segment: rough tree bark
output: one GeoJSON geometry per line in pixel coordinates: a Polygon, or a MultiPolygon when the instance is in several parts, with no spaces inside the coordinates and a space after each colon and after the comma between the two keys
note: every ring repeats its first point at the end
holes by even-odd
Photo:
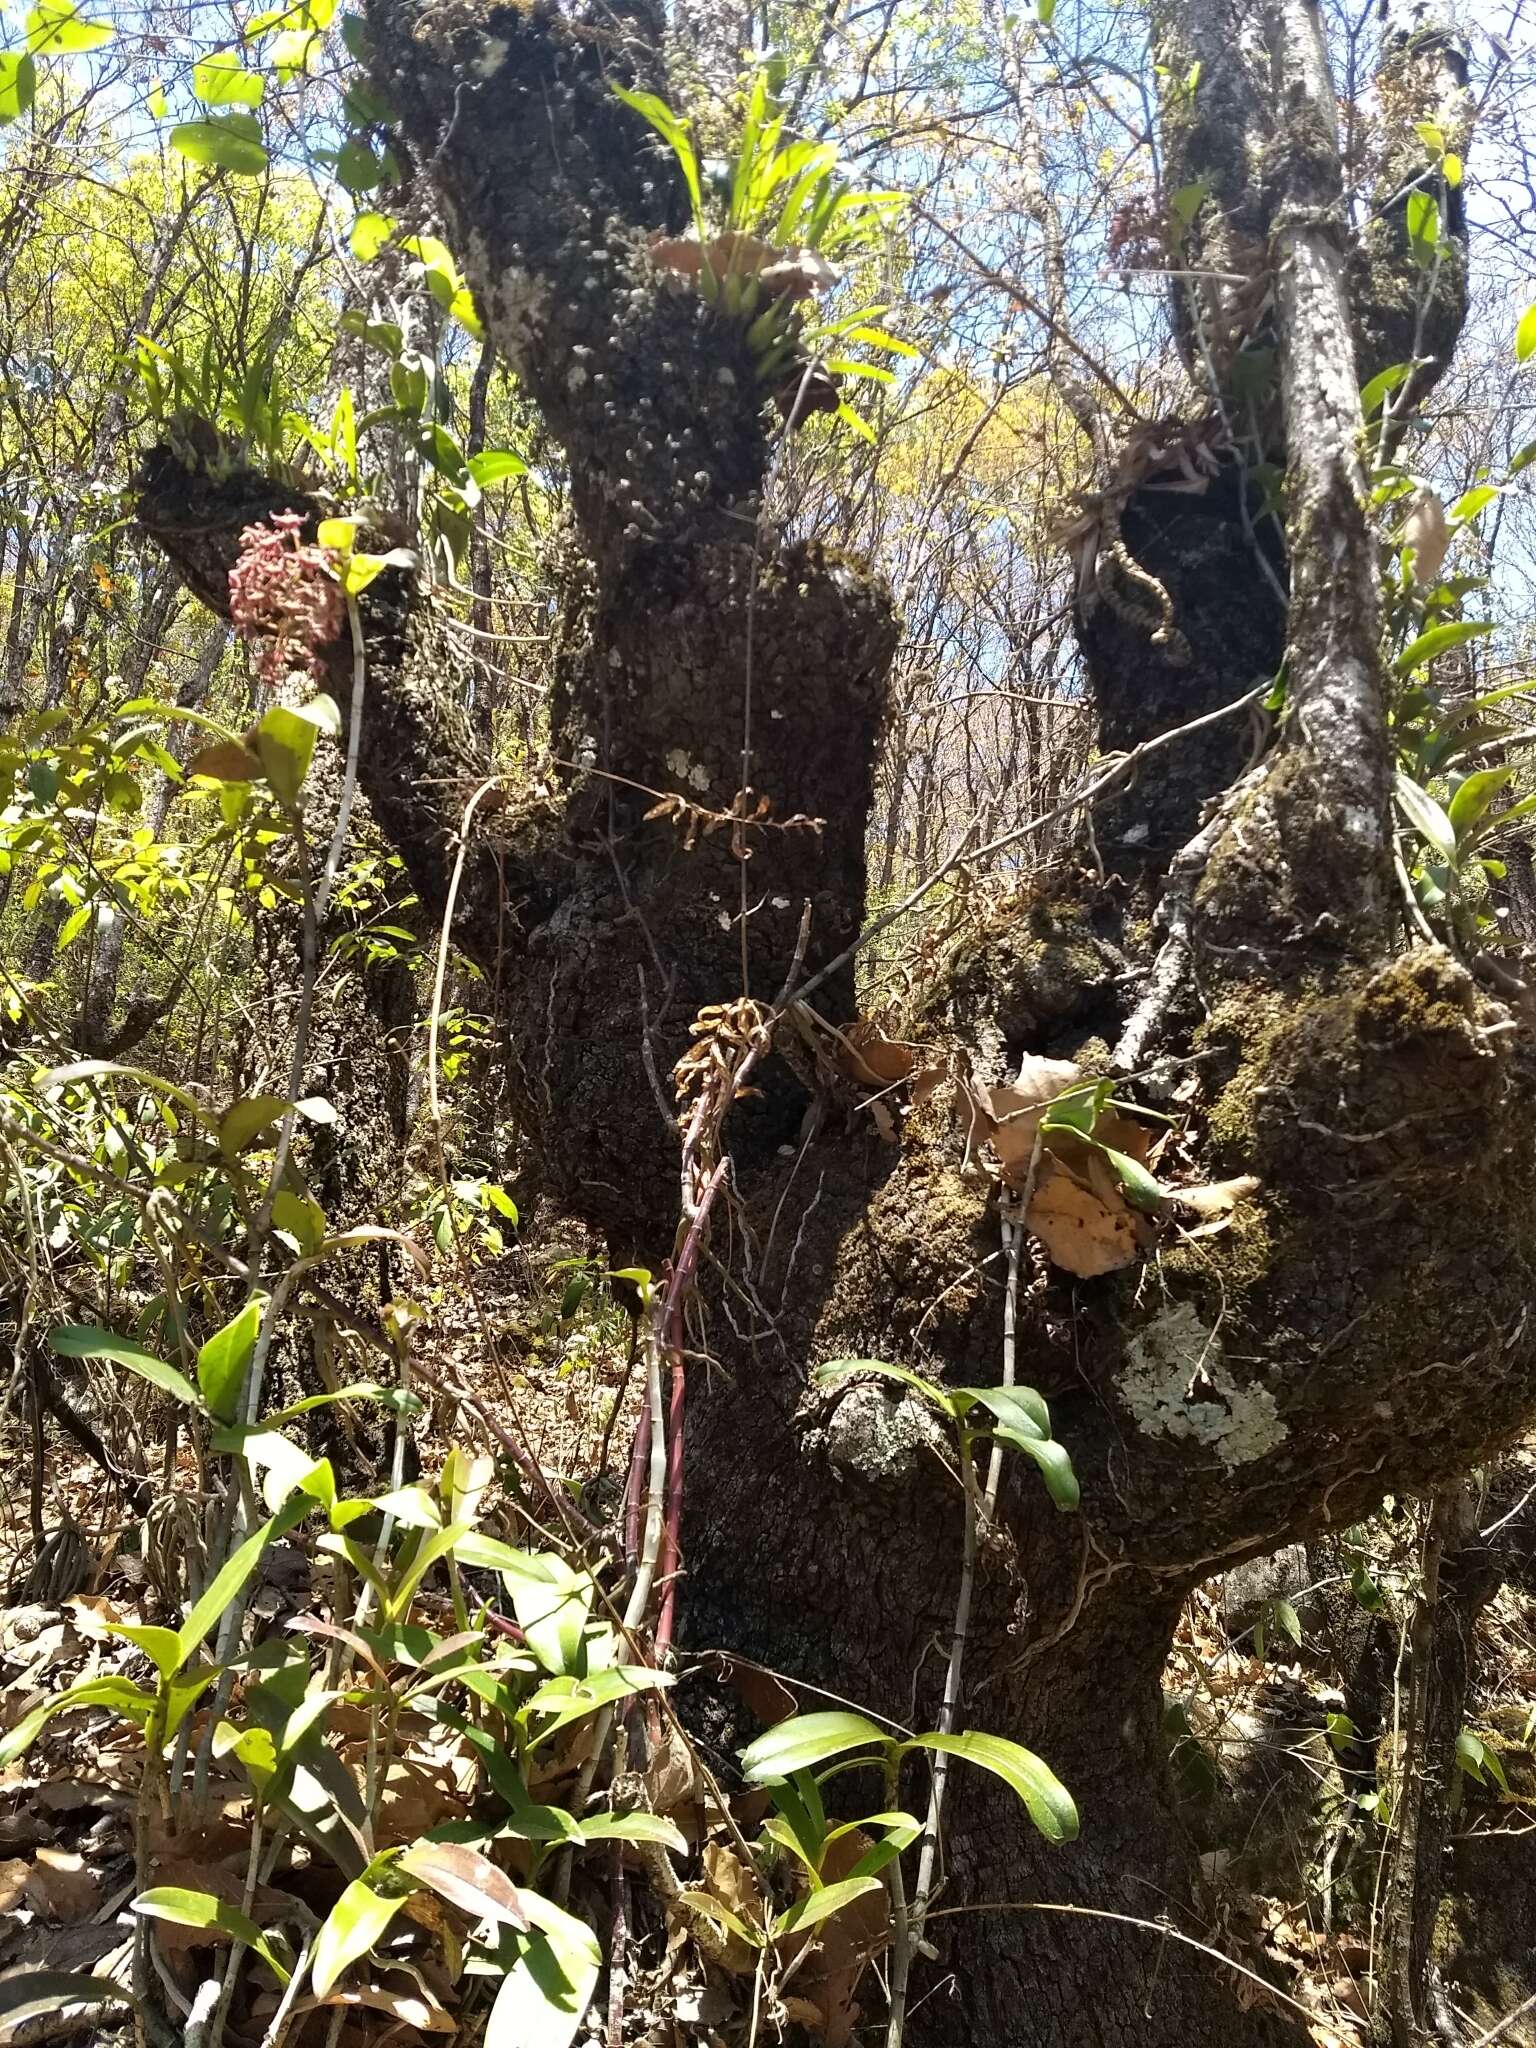
{"type": "MultiPolygon", "coordinates": [[[[1079,1800],[1082,1839],[1047,1852],[1009,1797],[957,1775],[946,1830],[942,1969],[916,1984],[908,2038],[917,2045],[1260,2043],[1292,2037],[1278,2011],[1242,2010],[1219,1964],[1124,1923],[1015,1909],[1044,1902],[1199,1927],[1192,1859],[1166,1804],[1158,1683],[1181,1600],[1227,1564],[1368,1513],[1386,1492],[1432,1487],[1509,1437],[1536,1407],[1527,1304],[1536,1269],[1536,1078],[1529,1035],[1443,950],[1404,951],[1393,933],[1383,671],[1358,446],[1357,361],[1369,287],[1351,281],[1321,29],[1304,0],[1275,0],[1241,35],[1205,0],[1179,15],[1207,58],[1215,124],[1167,114],[1171,179],[1209,170],[1226,268],[1255,277],[1198,406],[1230,400],[1230,363],[1261,318],[1279,355],[1283,408],[1266,399],[1261,438],[1288,463],[1286,546],[1252,534],[1241,459],[1227,453],[1204,500],[1125,494],[1119,531],[1168,591],[1190,658],[1168,662],[1119,614],[1085,606],[1081,634],[1109,745],[1122,746],[1245,693],[1289,652],[1290,706],[1268,757],[1249,769],[1249,736],[1158,758],[1114,820],[1139,861],[1135,916],[1091,877],[1052,883],[944,965],[915,1023],[926,1043],[1001,1081],[1025,1053],[1108,1055],[1136,1013],[1137,1072],[1179,1076],[1188,1157],[1212,1178],[1255,1175],[1260,1187],[1218,1238],[1165,1236],[1134,1272],[1029,1291],[1019,1370],[1046,1393],[1084,1488],[1080,1514],[1056,1513],[1031,1472],[1009,1474],[981,1559],[964,1716],[1039,1749],[1079,1800]],[[1237,121],[1243,146],[1227,166],[1200,158],[1237,121]],[[1169,873],[1161,932],[1144,918],[1169,873]]],[[[630,1253],[663,1256],[675,1224],[678,1140],[649,1076],[666,1075],[701,1007],[779,989],[809,902],[808,976],[843,953],[863,914],[865,823],[895,621],[880,584],[857,563],[779,539],[762,499],[770,448],[742,328],[649,263],[645,237],[685,218],[671,163],[608,86],[656,74],[624,16],[464,1],[368,0],[371,66],[441,204],[491,332],[569,457],[576,526],[553,713],[556,796],[509,789],[470,849],[457,934],[469,954],[502,964],[507,1052],[522,1117],[549,1187],[630,1253]],[[747,782],[772,798],[774,823],[686,843],[672,820],[644,817],[662,791],[724,813],[747,782]]],[[[718,1369],[690,1373],[684,1612],[686,1647],[730,1649],[924,1727],[932,1724],[959,1560],[959,1503],[914,1405],[862,1384],[829,1401],[808,1389],[816,1358],[880,1355],[965,1384],[997,1381],[1002,1333],[998,1221],[988,1182],[966,1171],[965,1119],[943,1091],[910,1112],[895,1148],[833,1106],[817,1125],[794,1067],[770,1060],[728,1122],[734,1197],[712,1247],[735,1292],[705,1289],[697,1338],[718,1369]]],[[[369,590],[362,772],[378,821],[405,854],[429,915],[442,908],[460,809],[486,769],[457,710],[429,603],[395,572],[369,590]]],[[[239,526],[300,496],[262,479],[189,476],[162,450],[148,464],[141,515],[195,587],[216,604],[239,526]]],[[[854,1008],[846,966],[815,999],[836,1020],[854,1008]]]]}

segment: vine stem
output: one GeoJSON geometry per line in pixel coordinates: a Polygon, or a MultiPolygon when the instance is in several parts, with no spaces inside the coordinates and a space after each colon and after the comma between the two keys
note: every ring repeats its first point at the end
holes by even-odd
{"type": "MultiPolygon", "coordinates": [[[[897,1884],[892,1887],[894,1921],[887,2048],[901,2048],[906,2015],[906,1997],[912,1956],[922,1936],[923,1923],[932,1890],[950,1757],[940,1750],[933,1757],[929,1803],[923,1831],[916,1885],[910,1907],[897,1913],[897,1884]]],[[[970,1432],[961,1427],[958,1440],[959,1465],[964,1501],[963,1555],[943,1695],[935,1732],[946,1736],[953,1733],[960,1697],[974,1586],[978,1528],[978,1493],[970,1432]]],[[[896,1871],[899,1857],[889,1867],[896,1871]]]]}
{"type": "MultiPolygon", "coordinates": [[[[919,1942],[933,1889],[950,1756],[940,1750],[933,1756],[928,1809],[922,1834],[916,1885],[909,1910],[903,1891],[899,1856],[891,1863],[893,1931],[887,2048],[902,2048],[911,1960],[919,1942]]],[[[978,1494],[971,1433],[962,1427],[957,1441],[964,1508],[963,1553],[944,1688],[936,1732],[946,1736],[953,1734],[962,1692],[964,1662],[973,1598],[980,1521],[994,1515],[1001,1477],[1002,1445],[994,1440],[991,1450],[984,1493],[978,1494]]],[[[1024,1213],[1032,1189],[1035,1163],[1031,1161],[1030,1186],[1017,1206],[1004,1207],[1000,1216],[1002,1243],[1007,1260],[1002,1357],[1002,1384],[1012,1387],[1016,1381],[1017,1302],[1024,1213]]],[[[898,1804],[894,1785],[889,1802],[893,1808],[898,1804]]]]}

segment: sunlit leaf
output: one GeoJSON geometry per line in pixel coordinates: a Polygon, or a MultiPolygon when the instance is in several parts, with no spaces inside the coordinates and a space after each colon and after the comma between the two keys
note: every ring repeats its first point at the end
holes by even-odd
{"type": "Polygon", "coordinates": [[[261,75],[244,68],[237,50],[227,49],[196,63],[193,68],[192,82],[194,94],[208,106],[254,108],[260,105],[265,91],[265,82],[261,75]]]}
{"type": "Polygon", "coordinates": [[[510,450],[483,450],[468,459],[468,469],[475,482],[483,487],[515,476],[526,475],[528,466],[523,459],[510,450]]]}
{"type": "Polygon", "coordinates": [[[274,1536],[293,1524],[299,1516],[291,1506],[283,1515],[275,1515],[242,1542],[221,1568],[196,1602],[177,1633],[183,1665],[210,1633],[242,1591],[274,1536]]]}
{"type": "Polygon", "coordinates": [[[507,1933],[502,1951],[508,1960],[506,1972],[487,2023],[482,2048],[569,2048],[580,2028],[601,1971],[601,1947],[592,1929],[538,1893],[521,1893],[535,1928],[526,1934],[507,1933]]]}
{"type": "Polygon", "coordinates": [[[371,1951],[405,1903],[405,1893],[387,1897],[361,1876],[346,1886],[316,1937],[311,1966],[315,1994],[324,1999],[347,1967],[371,1951]]]}
{"type": "Polygon", "coordinates": [[[884,1888],[879,1878],[872,1875],[866,1875],[825,1885],[803,1897],[776,1918],[772,1924],[775,1937],[793,1932],[806,1930],[834,1916],[856,1900],[873,1892],[883,1892],[884,1888]]]}
{"type": "Polygon", "coordinates": [[[907,1747],[946,1752],[987,1770],[1007,1783],[1023,1802],[1036,1828],[1050,1841],[1060,1843],[1075,1839],[1080,1828],[1076,1807],[1065,1788],[1040,1758],[1016,1741],[978,1731],[947,1735],[929,1732],[914,1739],[907,1747]]]}
{"type": "Polygon", "coordinates": [[[316,724],[283,705],[272,705],[262,717],[255,731],[255,746],[270,785],[280,801],[291,808],[295,807],[312,759],[317,733],[316,724]]]}
{"type": "Polygon", "coordinates": [[[35,54],[75,54],[95,49],[112,39],[115,32],[110,24],[89,19],[85,11],[85,0],[39,0],[26,16],[26,38],[29,51],[35,54]]]}
{"type": "Polygon", "coordinates": [[[875,1744],[883,1746],[895,1738],[864,1716],[850,1711],[831,1710],[798,1715],[774,1726],[742,1752],[742,1771],[749,1781],[761,1783],[782,1779],[834,1757],[875,1744]]]}
{"type": "Polygon", "coordinates": [[[1454,865],[1457,854],[1455,829],[1440,804],[1411,778],[1399,771],[1394,778],[1394,792],[1399,808],[1429,846],[1448,864],[1454,865]]]}
{"type": "Polygon", "coordinates": [[[1424,667],[1449,650],[1492,633],[1495,629],[1491,622],[1458,621],[1434,626],[1416,638],[1398,657],[1394,665],[1396,675],[1405,677],[1424,667]]]}
{"type": "Polygon", "coordinates": [[[212,1894],[174,1886],[149,1889],[131,1902],[135,1913],[187,1927],[216,1930],[249,1947],[267,1963],[282,1984],[287,1982],[292,1971],[275,1946],[248,1915],[232,1904],[212,1894]]]}
{"type": "Polygon", "coordinates": [[[105,1707],[142,1726],[155,1709],[155,1697],[123,1677],[113,1676],[82,1681],[45,1699],[0,1737],[0,1767],[5,1767],[24,1755],[48,1720],[62,1712],[96,1706],[105,1707]]]}
{"type": "Polygon", "coordinates": [[[171,147],[189,160],[212,169],[223,169],[240,176],[259,176],[266,169],[268,158],[257,121],[248,113],[233,111],[221,119],[212,118],[176,125],[170,134],[171,147]]]}

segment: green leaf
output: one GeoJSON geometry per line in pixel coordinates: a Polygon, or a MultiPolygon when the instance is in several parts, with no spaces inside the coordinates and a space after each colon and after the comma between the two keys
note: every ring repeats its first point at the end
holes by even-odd
{"type": "Polygon", "coordinates": [[[1517,327],[1515,341],[1515,352],[1517,361],[1523,363],[1536,354],[1536,303],[1522,315],[1517,327]]]}
{"type": "Polygon", "coordinates": [[[690,1888],[680,1893],[675,1904],[702,1917],[737,1937],[749,1947],[761,1951],[766,1945],[761,1928],[749,1924],[710,1893],[690,1888]]]}
{"type": "Polygon", "coordinates": [[[1364,418],[1369,421],[1381,408],[1390,393],[1400,387],[1412,373],[1411,364],[1395,364],[1381,371],[1364,386],[1361,392],[1361,405],[1364,418]]]}
{"type": "Polygon", "coordinates": [[[375,211],[367,211],[359,214],[353,224],[350,239],[352,253],[361,262],[371,262],[394,237],[397,226],[395,219],[375,211]]]}
{"type": "Polygon", "coordinates": [[[418,1484],[383,1493],[372,1498],[371,1505],[381,1512],[392,1516],[403,1527],[421,1530],[439,1530],[443,1527],[442,1516],[432,1495],[418,1484]]]}
{"type": "Polygon", "coordinates": [[[809,1893],[775,1918],[771,1929],[775,1937],[807,1929],[835,1916],[856,1899],[885,1889],[879,1878],[870,1874],[834,1882],[809,1893]]]}
{"type": "Polygon", "coordinates": [[[1061,1444],[1052,1440],[1044,1441],[1001,1427],[992,1432],[994,1436],[1030,1458],[1040,1468],[1047,1490],[1056,1506],[1064,1512],[1076,1510],[1080,1503],[1080,1488],[1068,1452],[1061,1444]]]}
{"type": "Polygon", "coordinates": [[[584,1844],[601,1841],[656,1843],[678,1855],[687,1854],[688,1844],[679,1827],[663,1816],[641,1811],[626,1813],[599,1813],[572,1824],[573,1838],[584,1844]]]}
{"type": "Polygon", "coordinates": [[[316,1938],[312,1960],[313,1989],[316,1996],[325,1999],[347,1966],[372,1951],[406,1901],[404,1892],[390,1898],[383,1895],[364,1877],[357,1877],[344,1889],[316,1938]]]}
{"type": "Polygon", "coordinates": [[[1384,1594],[1368,1569],[1363,1563],[1355,1563],[1350,1574],[1351,1592],[1357,1603],[1368,1613],[1377,1614],[1385,1612],[1387,1603],[1384,1594]]]}
{"type": "Polygon", "coordinates": [[[1453,648],[1492,633],[1495,629],[1492,623],[1464,621],[1437,625],[1419,636],[1398,656],[1394,666],[1394,674],[1405,677],[1426,666],[1442,654],[1453,648]]]}
{"type": "Polygon", "coordinates": [[[1051,27],[1056,12],[1057,0],[1037,0],[1037,17],[1041,27],[1047,29],[1051,27]]]}
{"type": "Polygon", "coordinates": [[[446,309],[452,318],[476,340],[484,340],[484,328],[475,304],[473,291],[468,286],[462,286],[453,292],[446,309]]]}
{"type": "Polygon", "coordinates": [[[4,1767],[25,1754],[47,1721],[58,1713],[88,1706],[105,1706],[113,1709],[143,1726],[155,1708],[155,1697],[121,1676],[109,1676],[80,1682],[45,1700],[14,1725],[0,1740],[0,1767],[4,1767]]]}
{"type": "Polygon", "coordinates": [[[129,2005],[137,2003],[129,1992],[107,1979],[80,1973],[25,1970],[0,1978],[0,2026],[5,2027],[8,2040],[18,2039],[24,2022],[74,2006],[114,2002],[129,2005]]]}
{"type": "Polygon", "coordinates": [[[1473,772],[1458,783],[1446,812],[1459,846],[1482,820],[1491,807],[1497,795],[1512,780],[1514,771],[1507,766],[1473,772]]]}
{"type": "Polygon", "coordinates": [[[649,1667],[613,1666],[581,1679],[566,1675],[550,1678],[527,1699],[522,1710],[529,1720],[538,1724],[532,1740],[541,1742],[564,1727],[592,1716],[602,1708],[643,1691],[661,1689],[673,1683],[671,1675],[649,1667]]]}
{"type": "Polygon", "coordinates": [[[1080,1822],[1071,1796],[1041,1759],[1019,1743],[975,1730],[951,1735],[929,1733],[918,1737],[903,1747],[943,1751],[988,1770],[1009,1785],[1022,1800],[1038,1832],[1056,1844],[1076,1839],[1080,1822]]]}
{"type": "Polygon", "coordinates": [[[355,195],[374,189],[384,181],[384,168],[373,149],[363,140],[354,136],[345,143],[337,156],[336,171],[338,180],[346,190],[355,195]]]}
{"type": "Polygon", "coordinates": [[[1437,196],[1421,189],[1409,194],[1406,204],[1406,225],[1414,261],[1421,267],[1427,268],[1434,260],[1434,252],[1440,239],[1441,223],[1440,207],[1437,196]]]}
{"type": "Polygon", "coordinates": [[[280,1189],[273,1201],[272,1220],[275,1228],[293,1240],[301,1256],[309,1256],[317,1252],[326,1235],[327,1224],[324,1212],[312,1198],[288,1189],[280,1189]]]}
{"type": "Polygon", "coordinates": [[[168,1679],[174,1676],[181,1662],[179,1638],[176,1631],[162,1626],[113,1623],[109,1625],[108,1632],[129,1642],[151,1661],[162,1679],[168,1679]]]}
{"type": "Polygon", "coordinates": [[[742,1771],[751,1782],[763,1783],[790,1777],[794,1772],[814,1766],[830,1758],[874,1744],[884,1747],[896,1738],[867,1718],[851,1711],[831,1710],[797,1715],[773,1727],[742,1751],[742,1771]]]}
{"type": "Polygon", "coordinates": [[[179,124],[171,130],[170,143],[176,151],[194,163],[244,176],[260,176],[267,166],[268,156],[255,118],[246,112],[234,111],[219,119],[211,118],[179,124]]]}
{"type": "Polygon", "coordinates": [[[194,64],[192,81],[194,94],[208,106],[254,108],[261,105],[266,83],[260,75],[245,68],[236,49],[226,49],[194,64]]]}
{"type": "Polygon", "coordinates": [[[974,1390],[951,1390],[937,1385],[907,1368],[872,1358],[840,1358],[821,1362],[815,1368],[814,1376],[819,1387],[828,1388],[855,1374],[870,1373],[895,1380],[915,1391],[952,1417],[963,1411],[963,1407],[957,1407],[956,1395],[974,1390]]]}
{"type": "Polygon", "coordinates": [[[280,801],[290,809],[296,807],[303,782],[310,766],[317,737],[317,725],[282,705],[274,705],[265,713],[256,729],[255,746],[269,782],[280,801]]]}
{"type": "Polygon", "coordinates": [[[968,1403],[984,1407],[1002,1426],[1028,1436],[1049,1439],[1051,1432],[1049,1412],[1046,1402],[1033,1387],[1017,1385],[1012,1387],[958,1388],[954,1390],[955,1398],[968,1397],[968,1403]]]}
{"type": "Polygon", "coordinates": [[[396,547],[385,553],[376,554],[363,552],[353,554],[346,563],[342,577],[343,589],[348,596],[359,596],[386,568],[395,567],[411,570],[417,568],[419,559],[414,551],[403,547],[396,547]]]}
{"type": "Polygon", "coordinates": [[[1471,487],[1451,507],[1450,516],[1453,521],[1463,523],[1471,521],[1503,494],[1502,487],[1488,484],[1471,487]]]}
{"type": "Polygon", "coordinates": [[[305,1398],[269,1416],[265,1426],[274,1427],[312,1410],[338,1402],[357,1400],[376,1402],[401,1415],[413,1415],[421,1412],[424,1406],[422,1399],[408,1389],[372,1381],[363,1381],[305,1398]]]}
{"type": "Polygon", "coordinates": [[[33,58],[27,53],[0,52],[0,126],[8,124],[29,111],[35,101],[36,73],[33,58]]]}
{"type": "MultiPolygon", "coordinates": [[[[549,1553],[530,1560],[532,1568],[527,1577],[509,1577],[508,1584],[516,1617],[530,1648],[547,1671],[569,1675],[580,1668],[583,1634],[594,1596],[594,1586],[589,1574],[575,1572],[561,1559],[549,1553]]],[[[459,1543],[455,1553],[462,1561],[473,1562],[472,1550],[459,1543]]]]}
{"type": "Polygon", "coordinates": [[[686,126],[657,95],[613,86],[615,95],[643,117],[670,146],[684,177],[696,222],[702,218],[703,208],[697,156],[686,126]]]}
{"type": "Polygon", "coordinates": [[[121,1364],[184,1403],[196,1406],[198,1395],[191,1382],[180,1372],[133,1342],[98,1326],[56,1326],[48,1335],[54,1350],[63,1356],[79,1358],[103,1358],[121,1364]]]}
{"type": "Polygon", "coordinates": [[[240,1593],[259,1562],[260,1557],[280,1525],[291,1526],[299,1517],[292,1508],[283,1517],[273,1516],[241,1544],[226,1562],[194,1605],[177,1633],[180,1650],[180,1661],[183,1665],[215,1626],[240,1593]]]}
{"type": "Polygon", "coordinates": [[[193,1672],[173,1677],[164,1687],[165,1720],[167,1737],[174,1736],[193,1707],[206,1691],[222,1674],[222,1667],[208,1663],[193,1672]]]}
{"type": "Polygon", "coordinates": [[[601,1949],[592,1929],[537,1893],[520,1894],[536,1928],[525,1935],[508,1934],[509,1963],[486,2027],[482,2048],[569,2048],[580,2028],[597,1983],[601,1967],[601,1949]]]}
{"type": "Polygon", "coordinates": [[[1153,1175],[1135,1159],[1106,1145],[1101,1145],[1100,1149],[1122,1183],[1128,1197],[1135,1206],[1145,1211],[1154,1212],[1161,1208],[1167,1192],[1153,1175]]]}
{"type": "Polygon", "coordinates": [[[272,1942],[244,1912],[226,1901],[208,1893],[172,1886],[150,1889],[132,1901],[132,1909],[139,1914],[187,1927],[217,1930],[252,1949],[271,1968],[281,1983],[288,1983],[292,1967],[283,1961],[272,1942]]]}
{"type": "Polygon", "coordinates": [[[246,1303],[234,1319],[200,1346],[197,1363],[198,1381],[205,1405],[216,1420],[227,1423],[238,1418],[246,1374],[253,1355],[266,1303],[265,1297],[256,1296],[246,1303]]]}
{"type": "Polygon", "coordinates": [[[75,54],[98,48],[113,38],[114,30],[110,25],[85,18],[82,0],[39,0],[26,16],[26,37],[28,50],[34,54],[75,54]]]}
{"type": "Polygon", "coordinates": [[[527,474],[528,466],[523,459],[509,450],[485,450],[469,458],[468,469],[475,482],[482,487],[513,477],[527,474]]]}
{"type": "Polygon", "coordinates": [[[1454,867],[1457,856],[1456,833],[1443,808],[1413,780],[1400,771],[1394,776],[1394,792],[1400,809],[1414,828],[1441,859],[1454,867]]]}
{"type": "Polygon", "coordinates": [[[1283,1634],[1300,1647],[1303,1639],[1301,1624],[1294,1605],[1283,1597],[1278,1596],[1271,1602],[1271,1615],[1283,1634]]]}
{"type": "Polygon", "coordinates": [[[269,1423],[263,1426],[238,1425],[212,1432],[211,1448],[239,1456],[263,1475],[261,1491],[265,1503],[274,1514],[280,1511],[295,1492],[301,1492],[331,1513],[336,1503],[335,1475],[329,1459],[312,1457],[269,1423]]]}
{"type": "Polygon", "coordinates": [[[1335,1755],[1342,1756],[1356,1740],[1357,1732],[1354,1722],[1346,1712],[1330,1711],[1325,1716],[1326,1735],[1335,1755]]]}

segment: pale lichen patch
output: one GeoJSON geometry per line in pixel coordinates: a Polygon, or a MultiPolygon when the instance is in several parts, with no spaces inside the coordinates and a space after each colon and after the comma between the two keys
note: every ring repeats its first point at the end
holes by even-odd
{"type": "Polygon", "coordinates": [[[1217,1331],[1206,1326],[1188,1302],[1170,1303],[1129,1342],[1119,1381],[1119,1395],[1142,1433],[1209,1445],[1230,1470],[1253,1462],[1273,1452],[1289,1433],[1267,1388],[1241,1385],[1224,1361],[1217,1331]]]}

